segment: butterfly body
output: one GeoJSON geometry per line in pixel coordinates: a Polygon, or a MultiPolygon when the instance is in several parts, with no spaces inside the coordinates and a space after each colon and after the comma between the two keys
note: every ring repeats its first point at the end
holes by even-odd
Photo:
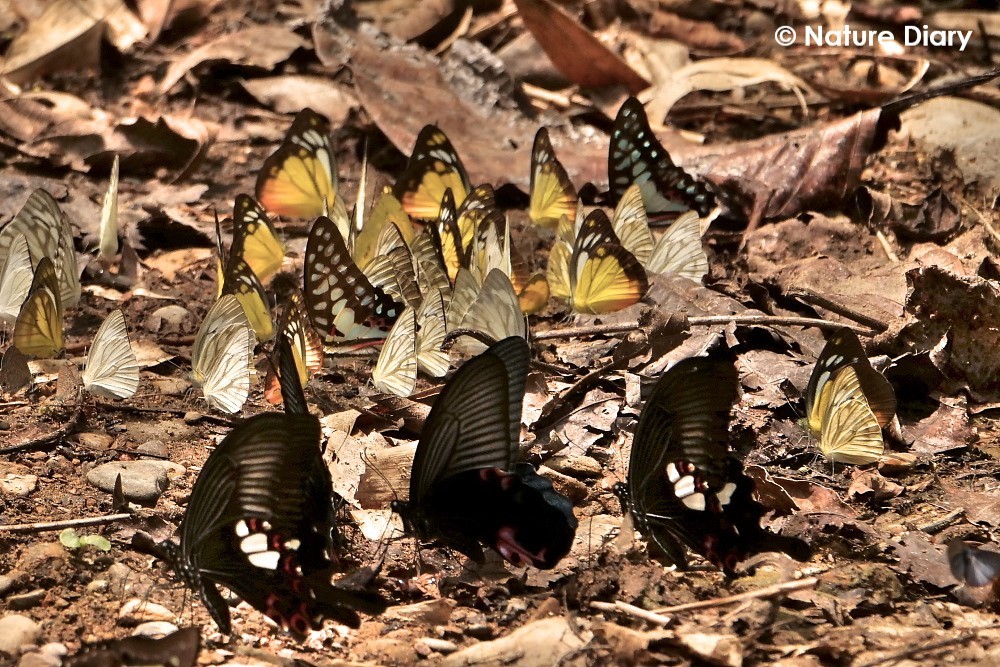
{"type": "Polygon", "coordinates": [[[407,503],[393,503],[409,532],[423,539],[435,539],[477,560],[482,560],[482,544],[488,545],[514,564],[551,568],[569,551],[577,525],[570,502],[553,490],[550,482],[538,475],[530,464],[515,463],[519,442],[520,418],[529,353],[526,341],[513,336],[499,342],[461,367],[449,381],[428,416],[414,460],[407,503]]]}
{"type": "Polygon", "coordinates": [[[754,554],[767,551],[783,551],[800,560],[808,559],[809,548],[802,540],[773,534],[759,526],[766,509],[752,497],[753,481],[743,473],[743,465],[727,445],[730,408],[738,396],[736,370],[729,360],[691,357],[676,364],[661,377],[643,409],[633,440],[627,483],[616,488],[625,512],[630,512],[637,528],[649,541],[650,553],[683,567],[687,564],[685,547],[695,551],[730,575],[738,562],[754,554]]]}

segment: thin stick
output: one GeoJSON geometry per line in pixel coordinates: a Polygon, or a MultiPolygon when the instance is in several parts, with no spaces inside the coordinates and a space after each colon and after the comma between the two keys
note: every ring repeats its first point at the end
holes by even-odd
{"type": "Polygon", "coordinates": [[[178,416],[183,416],[192,412],[198,412],[200,415],[200,420],[222,426],[233,426],[239,421],[208,414],[202,413],[196,410],[180,408],[156,407],[146,407],[130,405],[122,403],[107,403],[99,401],[95,401],[94,406],[107,410],[138,414],[170,414],[178,416]]]}
{"type": "Polygon", "coordinates": [[[134,514],[126,513],[118,513],[109,515],[61,521],[20,524],[0,525],[0,533],[35,533],[59,530],[72,527],[78,527],[102,525],[133,518],[134,514]]]}
{"type": "Polygon", "coordinates": [[[976,637],[978,633],[977,629],[954,637],[930,642],[889,654],[876,660],[858,665],[858,667],[876,667],[883,664],[895,662],[905,658],[910,658],[923,653],[953,645],[954,644],[964,643],[976,637]]]}
{"type": "Polygon", "coordinates": [[[819,581],[818,577],[804,579],[777,584],[757,590],[725,597],[684,604],[656,609],[653,613],[662,614],[724,606],[752,599],[763,599],[783,596],[791,592],[815,587],[819,581]]]}
{"type": "Polygon", "coordinates": [[[82,403],[78,403],[68,422],[56,431],[47,435],[36,438],[11,446],[0,448],[0,454],[5,454],[43,447],[52,443],[58,442],[72,433],[79,427],[83,420],[83,407],[82,403]]]}
{"type": "MultiPolygon", "coordinates": [[[[816,318],[774,316],[761,314],[761,315],[699,316],[688,318],[689,326],[709,326],[721,324],[781,326],[813,327],[832,330],[843,328],[849,328],[860,334],[868,336],[872,334],[872,327],[859,326],[848,323],[838,323],[816,318]]],[[[611,335],[631,332],[641,327],[638,322],[576,327],[533,333],[531,338],[536,341],[598,335],[611,335]]],[[[888,329],[879,322],[882,331],[888,329]]]]}
{"type": "Polygon", "coordinates": [[[590,607],[599,610],[617,612],[640,619],[659,626],[664,626],[670,623],[670,618],[635,606],[630,604],[619,601],[612,603],[594,601],[589,603],[590,607]]]}
{"type": "Polygon", "coordinates": [[[928,534],[936,534],[965,514],[965,508],[958,508],[939,519],[919,527],[919,530],[928,534]]]}
{"type": "MultiPolygon", "coordinates": [[[[887,324],[852,309],[841,303],[810,289],[802,287],[793,287],[786,290],[786,295],[798,298],[812,305],[816,305],[847,318],[864,326],[876,333],[883,333],[889,329],[887,324]]],[[[873,335],[869,332],[865,335],[873,335]]]]}
{"type": "Polygon", "coordinates": [[[876,237],[889,260],[894,263],[898,263],[900,261],[898,256],[896,255],[887,238],[881,230],[876,232],[876,237]]]}

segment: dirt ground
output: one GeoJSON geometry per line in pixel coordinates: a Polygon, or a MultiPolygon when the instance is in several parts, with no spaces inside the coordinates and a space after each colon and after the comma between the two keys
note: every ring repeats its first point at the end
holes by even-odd
{"type": "MultiPolygon", "coordinates": [[[[495,557],[478,567],[460,555],[387,534],[388,502],[406,488],[408,458],[387,452],[414,443],[440,383],[422,377],[412,399],[386,400],[369,381],[374,356],[332,358],[305,388],[313,410],[323,418],[335,489],[350,500],[343,516],[352,569],[385,561],[373,584],[392,605],[354,630],[331,624],[298,643],[244,603],[233,610],[233,635],[221,636],[202,604],[159,562],[128,547],[137,530],[163,540],[175,532],[205,457],[238,419],[271,409],[259,384],[238,416],[211,411],[187,378],[194,333],[215,296],[214,216],[229,217],[236,194],[253,192],[257,172],[301,107],[312,106],[331,122],[342,193],[353,202],[365,144],[373,167],[370,188],[393,182],[421,125],[434,122],[446,128],[474,179],[496,184],[517,245],[533,267],[544,268],[554,233],[533,226],[526,214],[530,140],[538,126],[549,125],[574,184],[607,188],[607,131],[631,80],[624,74],[587,86],[573,67],[525,42],[530,15],[548,3],[358,3],[358,10],[391,37],[332,27],[309,2],[191,2],[184,12],[160,2],[123,3],[130,21],[97,21],[97,38],[70,46],[68,57],[11,71],[0,113],[0,224],[8,222],[35,188],[45,187],[70,215],[84,272],[82,300],[66,312],[64,358],[32,362],[31,389],[3,394],[0,404],[0,625],[17,614],[34,621],[23,646],[0,663],[42,667],[95,641],[125,637],[147,621],[201,628],[200,664],[255,665],[829,665],[1000,664],[1000,619],[995,591],[956,582],[944,551],[951,538],[990,544],[1000,533],[997,326],[1000,304],[997,180],[1000,94],[994,81],[941,98],[894,106],[891,101],[980,74],[995,65],[996,8],[972,2],[946,8],[905,3],[843,4],[851,23],[899,31],[908,21],[946,28],[964,10],[980,42],[964,52],[915,46],[893,55],[862,49],[775,46],[775,26],[831,24],[832,14],[809,15],[806,3],[660,3],[635,1],[568,3],[564,9],[649,82],[647,110],[668,110],[667,125],[704,139],[702,147],[658,131],[679,162],[733,194],[729,214],[712,223],[703,239],[712,267],[702,286],[682,278],[654,277],[644,302],[607,316],[575,316],[555,300],[530,320],[533,358],[548,365],[530,375],[523,419],[525,449],[573,502],[579,526],[571,554],[552,571],[514,569],[495,557]],[[733,579],[705,564],[681,572],[651,561],[623,522],[613,485],[624,479],[638,405],[639,373],[650,377],[720,337],[737,351],[743,395],[733,414],[732,445],[744,456],[773,529],[807,540],[815,553],[807,564],[769,553],[744,562],[733,579]],[[885,430],[886,454],[874,465],[831,464],[799,425],[806,382],[824,342],[820,327],[788,324],[791,317],[861,324],[855,313],[881,326],[865,348],[880,360],[899,400],[898,421],[885,430]],[[138,395],[118,402],[79,393],[76,372],[104,316],[122,307],[143,368],[138,395]],[[162,461],[170,483],[160,497],[117,518],[74,527],[77,534],[105,536],[111,549],[60,544],[61,522],[115,514],[112,495],[87,480],[102,463],[162,461]],[[140,258],[138,276],[125,285],[93,269],[100,209],[113,153],[123,155],[119,210],[121,231],[140,258]],[[712,80],[665,81],[649,62],[678,55],[712,63],[712,80]],[[630,349],[635,354],[577,392],[567,392],[580,378],[630,349]],[[619,324],[619,333],[566,335],[567,329],[619,324]],[[686,319],[637,326],[649,310],[686,319]],[[174,304],[185,310],[174,320],[161,310],[174,304]]],[[[34,3],[0,0],[0,46],[13,64],[15,40],[41,13],[34,3]]],[[[298,285],[309,221],[275,220],[289,250],[284,269],[298,285]]]]}

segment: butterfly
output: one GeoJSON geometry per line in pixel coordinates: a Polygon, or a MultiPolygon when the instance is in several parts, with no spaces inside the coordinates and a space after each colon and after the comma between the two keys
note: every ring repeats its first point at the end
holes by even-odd
{"type": "Polygon", "coordinates": [[[29,293],[34,273],[27,241],[23,234],[18,234],[9,247],[7,255],[0,271],[0,321],[8,325],[13,325],[24,301],[29,293]]]}
{"type": "MultiPolygon", "coordinates": [[[[473,330],[485,334],[493,340],[500,340],[512,336],[527,339],[527,326],[525,316],[521,309],[519,299],[508,277],[499,269],[493,269],[487,276],[481,288],[476,289],[474,297],[462,315],[456,313],[455,318],[460,320],[457,328],[473,330]]],[[[462,351],[479,353],[486,348],[481,342],[463,339],[461,345],[456,346],[462,351]]],[[[453,300],[452,307],[461,310],[462,302],[453,300]]]]}
{"type": "Polygon", "coordinates": [[[872,368],[856,334],[849,329],[843,328],[835,332],[824,347],[811,374],[805,394],[806,408],[806,426],[812,436],[818,440],[821,452],[832,461],[857,464],[873,463],[883,454],[884,446],[881,429],[891,421],[895,413],[896,403],[892,387],[882,374],[872,368]]]}
{"type": "Polygon", "coordinates": [[[0,232],[0,262],[5,260],[15,239],[21,234],[26,238],[33,265],[37,268],[38,262],[44,257],[50,258],[55,268],[63,307],[72,307],[79,302],[81,295],[79,275],[74,246],[72,229],[68,218],[51,195],[40,187],[33,192],[19,212],[0,232]]]}
{"type": "Polygon", "coordinates": [[[304,266],[304,290],[307,312],[312,323],[327,345],[361,339],[383,339],[405,307],[387,294],[385,290],[374,286],[352,260],[340,231],[328,217],[321,216],[314,222],[307,242],[304,266]]]}
{"type": "Polygon", "coordinates": [[[432,125],[427,125],[420,131],[407,165],[393,187],[393,193],[411,217],[423,220],[434,220],[438,218],[445,190],[450,189],[456,206],[460,206],[472,189],[468,175],[459,156],[443,131],[432,125]]]}
{"type": "Polygon", "coordinates": [[[709,269],[708,259],[701,244],[701,220],[695,211],[688,211],[680,215],[655,242],[649,226],[640,188],[633,184],[625,191],[611,219],[612,226],[623,247],[635,256],[648,272],[678,274],[699,282],[709,269]]]}
{"type": "Polygon", "coordinates": [[[418,309],[407,307],[396,322],[386,339],[372,373],[373,382],[378,390],[385,393],[406,397],[414,392],[418,368],[435,378],[446,374],[449,366],[448,354],[440,350],[446,336],[445,307],[440,291],[427,295],[418,309]]]}
{"type": "MultiPolygon", "coordinates": [[[[277,338],[287,340],[292,361],[301,386],[305,386],[309,378],[323,368],[324,354],[322,340],[305,315],[303,298],[300,292],[293,291],[279,321],[277,338]]],[[[280,385],[274,369],[278,366],[276,353],[279,348],[275,345],[271,367],[265,380],[265,398],[272,404],[281,403],[280,385]]]]}
{"type": "Polygon", "coordinates": [[[409,244],[416,234],[413,224],[399,201],[391,191],[380,193],[371,211],[352,240],[351,247],[352,256],[359,267],[366,270],[369,263],[380,255],[384,244],[383,237],[390,226],[395,227],[395,232],[405,245],[409,244]]]}
{"type": "Polygon", "coordinates": [[[613,201],[618,201],[632,184],[639,185],[647,214],[674,217],[693,208],[702,218],[710,214],[715,205],[714,195],[703,182],[697,180],[672,161],[669,154],[652,132],[643,104],[633,97],[629,97],[621,106],[614,122],[610,145],[608,167],[611,197],[613,201]]]}
{"type": "Polygon", "coordinates": [[[161,638],[156,638],[140,635],[105,641],[83,646],[79,652],[62,660],[62,667],[136,667],[140,666],[153,667],[194,667],[200,650],[200,629],[193,627],[179,629],[161,638]]]}
{"type": "MultiPolygon", "coordinates": [[[[296,372],[279,372],[285,404],[292,411],[258,414],[237,425],[209,456],[195,482],[181,526],[179,545],[169,541],[154,546],[147,536],[136,547],[165,559],[189,588],[198,593],[222,633],[231,634],[231,620],[228,605],[216,586],[225,586],[299,639],[329,618],[356,628],[361,623],[356,610],[375,615],[385,610],[385,602],[375,594],[351,591],[331,585],[332,564],[329,557],[335,523],[331,501],[331,479],[320,449],[321,426],[317,417],[304,413],[305,402],[296,372]]],[[[284,338],[277,344],[288,349],[284,338]]]]}
{"type": "Polygon", "coordinates": [[[280,270],[284,259],[285,249],[272,223],[261,206],[254,198],[244,194],[238,194],[235,200],[233,218],[233,239],[230,251],[230,262],[234,257],[243,259],[263,283],[280,270]]]}
{"type": "Polygon", "coordinates": [[[42,257],[36,266],[28,295],[22,304],[14,326],[13,344],[24,354],[38,358],[54,358],[63,350],[63,308],[61,298],[60,287],[53,262],[47,257],[42,257]]]}
{"type": "Polygon", "coordinates": [[[332,208],[338,192],[337,170],[333,152],[329,142],[327,124],[321,116],[309,108],[304,108],[295,118],[284,140],[277,150],[265,160],[256,183],[256,198],[263,207],[274,214],[296,218],[314,218],[321,215],[327,215],[332,208]]]}
{"type": "Polygon", "coordinates": [[[599,208],[588,213],[573,236],[573,226],[565,217],[560,224],[561,231],[550,253],[547,275],[552,296],[568,299],[575,312],[596,314],[614,312],[637,302],[648,290],[648,277],[640,262],[622,246],[606,214],[599,208]]]}
{"type": "Polygon", "coordinates": [[[782,551],[801,561],[809,558],[809,547],[799,539],[772,534],[758,524],[766,509],[752,497],[754,482],[743,473],[743,465],[728,445],[729,413],[738,396],[738,375],[731,360],[695,357],[680,361],[661,376],[642,410],[633,440],[626,484],[616,486],[625,513],[630,513],[636,528],[648,539],[651,556],[663,557],[682,568],[687,566],[686,546],[731,575],[736,563],[759,552],[782,551]]]}
{"type": "Polygon", "coordinates": [[[10,345],[0,358],[0,389],[9,394],[13,394],[21,389],[31,385],[32,377],[27,358],[15,345],[10,345]]]}
{"type": "Polygon", "coordinates": [[[948,542],[947,555],[951,571],[954,577],[959,581],[973,587],[984,586],[996,581],[1000,575],[1000,553],[979,548],[958,539],[948,542]]]}
{"type": "Polygon", "coordinates": [[[223,295],[209,310],[196,335],[192,350],[192,374],[194,382],[201,386],[206,400],[210,406],[231,414],[239,411],[249,396],[252,357],[255,340],[253,330],[237,297],[233,295],[223,295]]]}
{"type": "Polygon", "coordinates": [[[119,157],[116,153],[113,162],[108,189],[105,194],[103,199],[99,230],[98,260],[106,267],[112,264],[118,252],[119,247],[118,240],[118,194],[119,172],[119,157]]]}
{"type": "Polygon", "coordinates": [[[92,394],[108,398],[128,398],[134,395],[138,387],[140,367],[130,342],[124,314],[120,309],[115,309],[107,317],[98,330],[87,358],[85,368],[81,376],[85,389],[92,394]]]}
{"type": "Polygon", "coordinates": [[[543,127],[536,133],[532,149],[531,164],[529,217],[537,225],[548,228],[555,228],[563,215],[571,220],[575,218],[578,204],[577,193],[564,168],[557,158],[550,142],[547,129],[543,127]]]}
{"type": "Polygon", "coordinates": [[[393,502],[393,508],[401,517],[408,532],[422,539],[436,539],[478,561],[483,558],[481,543],[491,547],[512,564],[551,569],[570,551],[577,525],[570,502],[529,464],[515,462],[518,457],[521,414],[529,356],[528,343],[520,337],[511,337],[494,344],[485,352],[465,363],[450,379],[435,402],[424,425],[413,462],[407,502],[393,502]]]}
{"type": "Polygon", "coordinates": [[[274,336],[274,326],[268,298],[263,286],[258,277],[244,258],[231,253],[225,274],[221,294],[233,294],[239,301],[242,307],[258,341],[268,341],[274,336]]]}

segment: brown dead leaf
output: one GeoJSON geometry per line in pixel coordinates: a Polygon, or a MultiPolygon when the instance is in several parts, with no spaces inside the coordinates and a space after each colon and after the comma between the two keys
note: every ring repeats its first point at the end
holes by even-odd
{"type": "Polygon", "coordinates": [[[221,61],[237,65],[257,67],[267,70],[284,61],[297,49],[306,47],[308,42],[290,30],[277,26],[262,25],[251,27],[225,35],[183,56],[171,64],[159,86],[159,93],[165,94],[192,69],[203,63],[221,61]]]}
{"type": "Polygon", "coordinates": [[[885,478],[876,471],[856,471],[847,492],[848,498],[854,501],[864,501],[871,500],[877,502],[882,502],[901,495],[904,490],[904,486],[885,478]]]}
{"type": "Polygon", "coordinates": [[[1000,499],[995,492],[995,486],[986,492],[975,491],[941,479],[941,485],[945,494],[942,504],[950,510],[964,509],[967,520],[971,523],[982,523],[994,528],[1000,527],[1000,499]]]}
{"type": "Polygon", "coordinates": [[[302,110],[303,100],[308,100],[309,107],[326,118],[332,127],[340,127],[348,116],[358,105],[358,101],[352,92],[337,82],[327,77],[285,74],[280,76],[259,78],[242,81],[241,85],[260,102],[282,113],[297,113],[302,110]]]}
{"type": "Polygon", "coordinates": [[[863,218],[875,227],[888,226],[901,237],[908,238],[919,241],[943,241],[960,231],[962,218],[960,209],[941,188],[934,189],[920,204],[910,204],[897,200],[886,194],[872,191],[867,188],[859,188],[856,197],[857,205],[863,218]]]}
{"type": "Polygon", "coordinates": [[[363,509],[380,509],[389,506],[393,500],[405,500],[408,495],[410,471],[414,454],[416,450],[416,443],[365,452],[366,468],[360,479],[355,497],[363,509]]]}
{"type": "Polygon", "coordinates": [[[535,621],[523,626],[498,639],[472,645],[444,658],[439,664],[443,667],[463,667],[482,664],[504,665],[508,667],[551,667],[556,664],[566,667],[581,666],[587,664],[586,654],[580,650],[589,641],[591,633],[586,627],[574,627],[582,624],[582,619],[577,619],[572,627],[564,616],[535,621]]]}
{"type": "Polygon", "coordinates": [[[933,414],[915,423],[909,423],[903,427],[902,432],[907,442],[912,442],[911,449],[916,453],[933,455],[963,449],[977,440],[976,431],[971,426],[969,419],[967,399],[960,394],[954,397],[940,397],[938,407],[933,414]]]}
{"type": "Polygon", "coordinates": [[[924,534],[917,532],[908,532],[899,539],[889,542],[899,559],[898,571],[909,576],[932,585],[938,588],[949,588],[955,585],[956,581],[950,570],[945,546],[931,543],[924,534]]]}
{"type": "Polygon", "coordinates": [[[747,48],[745,42],[737,36],[722,30],[712,22],[692,20],[658,8],[650,19],[649,30],[652,35],[658,37],[666,37],[683,43],[698,51],[733,52],[743,51],[747,48]]]}
{"type": "Polygon", "coordinates": [[[621,86],[634,95],[647,88],[649,84],[616,55],[611,52],[591,33],[549,0],[514,0],[525,26],[533,35],[559,70],[572,82],[586,88],[599,88],[609,86],[621,86]]]}

